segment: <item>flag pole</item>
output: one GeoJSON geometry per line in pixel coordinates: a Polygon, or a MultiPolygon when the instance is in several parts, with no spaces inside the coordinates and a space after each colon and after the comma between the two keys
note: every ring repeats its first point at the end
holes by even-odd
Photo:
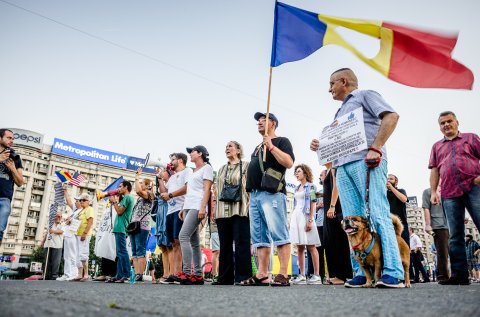
{"type": "MultiPolygon", "coordinates": [[[[270,66],[269,73],[268,95],[267,100],[267,107],[266,120],[265,127],[264,136],[268,136],[269,115],[270,111],[270,101],[271,91],[272,71],[272,66],[270,66]]],[[[263,149],[263,160],[265,163],[266,159],[266,144],[264,144],[263,149]]]]}

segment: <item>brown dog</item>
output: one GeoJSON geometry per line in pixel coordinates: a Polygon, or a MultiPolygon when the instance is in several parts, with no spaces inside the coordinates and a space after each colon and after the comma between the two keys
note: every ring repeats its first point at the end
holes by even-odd
{"type": "MultiPolygon", "coordinates": [[[[369,269],[374,269],[375,282],[378,282],[381,277],[381,273],[383,264],[382,248],[380,238],[377,233],[373,233],[374,241],[373,247],[371,247],[372,239],[372,234],[369,229],[367,218],[356,216],[350,216],[343,219],[342,224],[343,228],[347,235],[353,250],[355,252],[354,256],[365,274],[367,282],[365,287],[373,287],[372,280],[372,275],[369,269]]],[[[391,214],[392,222],[394,227],[403,267],[405,273],[404,277],[405,281],[405,287],[410,287],[409,267],[410,263],[410,248],[401,236],[403,229],[403,225],[398,216],[391,214]]]]}

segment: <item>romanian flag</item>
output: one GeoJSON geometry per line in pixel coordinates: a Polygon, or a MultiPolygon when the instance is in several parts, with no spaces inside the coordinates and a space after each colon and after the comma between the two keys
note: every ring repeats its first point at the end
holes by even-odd
{"type": "Polygon", "coordinates": [[[70,172],[62,170],[60,171],[55,171],[55,173],[62,183],[66,182],[72,179],[72,176],[68,173],[70,172]]]}
{"type": "Polygon", "coordinates": [[[364,62],[391,80],[410,86],[424,88],[472,89],[474,79],[473,74],[467,67],[452,59],[451,54],[456,44],[457,35],[446,35],[428,32],[381,21],[341,18],[323,15],[307,11],[278,2],[276,2],[272,50],[271,66],[275,67],[287,62],[291,62],[303,59],[325,45],[334,44],[344,47],[350,51],[364,62]],[[337,27],[344,27],[357,32],[380,39],[380,50],[374,58],[367,58],[335,31],[337,27]]]}

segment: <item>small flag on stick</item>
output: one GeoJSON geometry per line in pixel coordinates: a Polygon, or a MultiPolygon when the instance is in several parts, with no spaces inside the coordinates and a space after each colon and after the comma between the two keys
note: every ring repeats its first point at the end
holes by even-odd
{"type": "Polygon", "coordinates": [[[78,187],[79,185],[85,178],[83,175],[77,172],[76,171],[72,177],[72,178],[69,182],[69,184],[74,186],[78,187]]]}
{"type": "Polygon", "coordinates": [[[72,179],[72,177],[69,173],[68,171],[62,170],[60,171],[55,171],[55,173],[62,183],[66,182],[72,179]]]}

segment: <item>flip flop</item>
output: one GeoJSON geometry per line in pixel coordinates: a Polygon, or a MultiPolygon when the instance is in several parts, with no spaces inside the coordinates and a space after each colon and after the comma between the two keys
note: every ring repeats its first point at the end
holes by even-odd
{"type": "Polygon", "coordinates": [[[263,282],[269,279],[269,277],[268,276],[261,278],[257,278],[255,275],[243,281],[238,285],[243,286],[268,286],[271,284],[267,283],[265,283],[263,282]]]}

